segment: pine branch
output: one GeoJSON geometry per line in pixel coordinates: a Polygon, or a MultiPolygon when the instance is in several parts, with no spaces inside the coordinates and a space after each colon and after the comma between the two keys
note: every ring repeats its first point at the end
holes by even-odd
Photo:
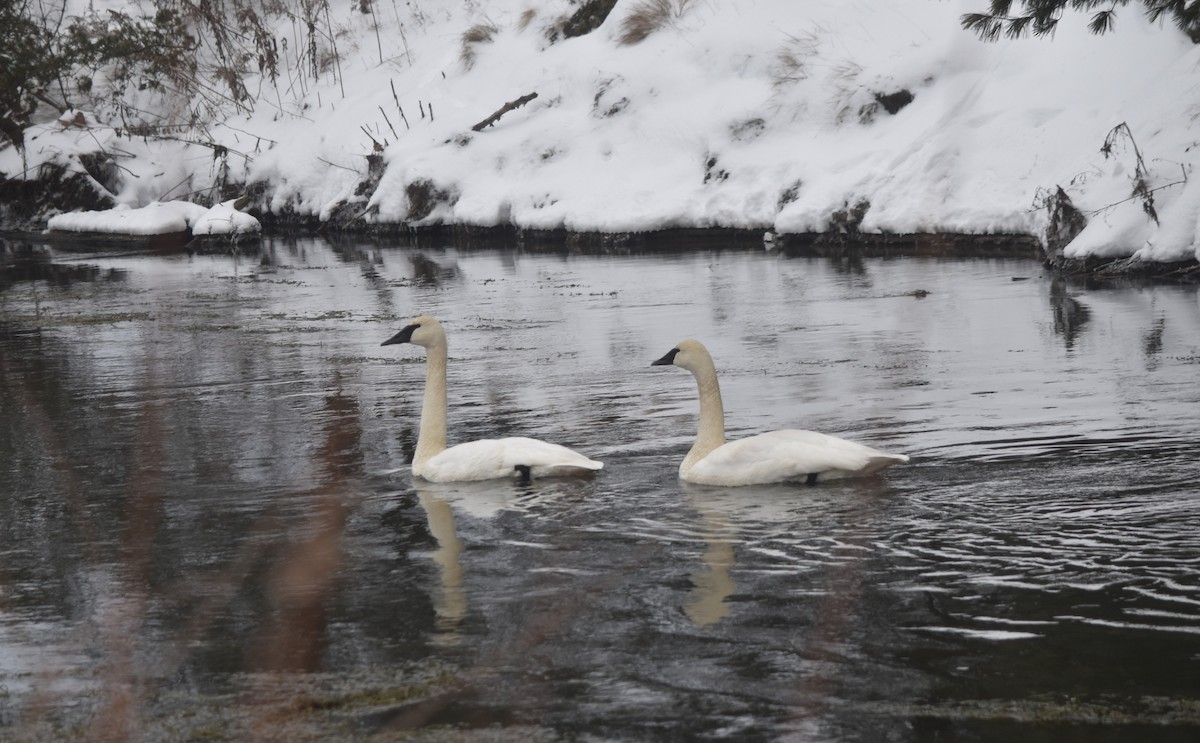
{"type": "MultiPolygon", "coordinates": [[[[1116,8],[1125,6],[1130,0],[1021,0],[1019,13],[1013,14],[1014,0],[990,0],[990,13],[970,13],[960,16],[960,25],[966,30],[974,32],[981,40],[989,42],[998,41],[1001,35],[1014,40],[1031,34],[1036,37],[1053,36],[1065,10],[1090,11],[1103,6],[1108,7],[1093,14],[1087,25],[1092,34],[1105,34],[1115,29],[1116,8]]],[[[1200,40],[1200,2],[1181,0],[1142,0],[1148,16],[1152,21],[1169,14],[1178,26],[1196,40],[1200,40]]]]}
{"type": "Polygon", "coordinates": [[[960,25],[966,30],[974,32],[983,42],[994,42],[999,39],[1005,18],[981,13],[970,13],[960,16],[960,25]]]}
{"type": "Polygon", "coordinates": [[[1097,35],[1103,34],[1113,30],[1115,23],[1115,11],[1110,10],[1098,12],[1094,15],[1089,23],[1088,27],[1090,32],[1097,35]]]}
{"type": "MultiPolygon", "coordinates": [[[[1005,35],[1010,39],[1015,40],[1021,38],[1027,34],[1027,27],[1034,22],[1034,16],[1031,15],[1008,19],[1008,27],[1005,35]]],[[[1035,30],[1038,24],[1034,24],[1035,30]]]]}

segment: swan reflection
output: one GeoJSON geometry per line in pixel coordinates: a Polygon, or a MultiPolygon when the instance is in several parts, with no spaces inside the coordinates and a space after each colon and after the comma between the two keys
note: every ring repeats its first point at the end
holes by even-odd
{"type": "Polygon", "coordinates": [[[448,645],[457,644],[461,639],[460,628],[469,611],[469,598],[465,583],[465,572],[462,557],[465,546],[458,532],[455,513],[483,520],[494,519],[500,512],[513,508],[516,498],[526,491],[521,486],[505,482],[429,483],[418,480],[414,481],[419,503],[425,513],[429,531],[438,545],[431,556],[438,569],[438,584],[431,594],[435,613],[434,641],[448,645]]]}
{"type": "Polygon", "coordinates": [[[695,625],[702,627],[715,624],[729,614],[730,610],[727,600],[737,588],[731,572],[735,559],[735,546],[738,542],[737,533],[731,526],[728,516],[720,511],[706,507],[701,503],[693,502],[693,506],[700,516],[701,536],[707,548],[701,558],[703,565],[691,573],[693,589],[683,611],[695,625]]]}
{"type": "Polygon", "coordinates": [[[735,593],[737,585],[732,575],[737,549],[745,544],[747,531],[754,532],[757,524],[769,523],[784,524],[794,519],[795,494],[799,487],[784,485],[747,486],[733,490],[727,488],[697,485],[681,481],[685,502],[698,516],[698,532],[705,545],[700,566],[690,574],[693,588],[684,607],[684,614],[696,625],[702,627],[716,624],[729,615],[731,608],[728,600],[735,593]]]}
{"type": "Polygon", "coordinates": [[[429,493],[418,491],[419,503],[425,512],[430,532],[439,545],[432,556],[439,569],[439,589],[434,592],[433,603],[436,616],[435,625],[435,638],[447,644],[455,644],[459,641],[458,627],[467,615],[468,603],[466,593],[463,587],[463,568],[461,560],[463,544],[456,531],[453,511],[449,503],[429,493]]]}
{"type": "MultiPolygon", "coordinates": [[[[887,482],[879,478],[859,478],[818,486],[775,484],[742,487],[734,489],[680,483],[687,506],[697,515],[696,531],[705,546],[700,565],[690,573],[692,589],[683,608],[685,615],[698,627],[712,626],[726,618],[732,610],[730,602],[738,587],[733,575],[738,553],[759,552],[766,541],[772,543],[772,550],[782,543],[791,543],[787,568],[798,571],[830,569],[829,557],[821,553],[828,549],[830,533],[825,530],[827,526],[854,524],[854,529],[837,537],[838,544],[865,546],[861,535],[853,533],[872,524],[874,511],[890,491],[887,482]]],[[[855,558],[847,561],[846,570],[861,570],[861,559],[855,558]]],[[[846,531],[844,525],[835,531],[846,531]]]]}

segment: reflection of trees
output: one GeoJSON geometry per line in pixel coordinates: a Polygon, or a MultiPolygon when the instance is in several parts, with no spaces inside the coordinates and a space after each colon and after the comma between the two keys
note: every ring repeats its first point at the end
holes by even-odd
{"type": "Polygon", "coordinates": [[[855,251],[851,251],[843,254],[839,254],[829,257],[829,264],[837,273],[850,276],[867,278],[867,271],[865,262],[861,253],[855,251]]]}
{"type": "Polygon", "coordinates": [[[46,248],[23,242],[10,242],[0,238],[0,337],[20,335],[37,332],[41,316],[41,303],[45,300],[39,296],[38,285],[44,283],[55,289],[66,288],[77,282],[112,281],[121,281],[125,279],[125,271],[118,269],[103,269],[98,265],[79,263],[55,263],[46,248]],[[4,294],[23,281],[32,284],[31,307],[21,316],[14,317],[10,312],[9,297],[4,294]]]}
{"type": "Polygon", "coordinates": [[[419,283],[437,286],[446,281],[456,279],[459,275],[459,270],[457,264],[452,264],[444,266],[431,259],[423,253],[415,253],[409,257],[413,268],[413,279],[419,283]]]}
{"type": "Polygon", "coordinates": [[[1146,334],[1143,340],[1143,352],[1146,357],[1148,365],[1153,368],[1157,366],[1163,346],[1163,337],[1165,329],[1165,316],[1156,319],[1152,326],[1146,334]]]}
{"type": "Polygon", "coordinates": [[[1051,281],[1049,293],[1049,299],[1054,321],[1054,331],[1063,336],[1066,347],[1070,351],[1074,346],[1077,336],[1089,320],[1090,312],[1086,306],[1075,299],[1068,293],[1067,282],[1061,278],[1056,278],[1051,281]]]}
{"type": "Polygon", "coordinates": [[[94,281],[102,278],[117,280],[123,278],[122,272],[110,269],[106,271],[95,265],[54,263],[46,253],[31,250],[27,252],[18,251],[14,254],[6,254],[0,266],[0,292],[21,281],[44,281],[53,286],[65,287],[80,281],[94,281]]]}
{"type": "Polygon", "coordinates": [[[334,255],[344,262],[350,264],[356,264],[360,266],[363,277],[374,286],[384,286],[378,267],[384,264],[379,245],[363,240],[361,236],[328,235],[325,239],[334,255]]]}
{"type": "Polygon", "coordinates": [[[123,452],[134,448],[128,432],[138,428],[128,420],[130,410],[118,411],[111,405],[97,404],[77,382],[78,374],[87,372],[87,365],[75,363],[68,348],[52,335],[20,347],[21,353],[8,354],[18,346],[0,350],[0,463],[0,514],[0,542],[13,548],[5,559],[5,570],[18,574],[27,571],[38,576],[39,600],[68,614],[86,599],[77,595],[80,558],[89,564],[111,560],[102,550],[108,535],[122,533],[124,502],[98,501],[95,492],[117,490],[132,477],[127,456],[101,458],[94,453],[114,437],[119,437],[123,452]]]}

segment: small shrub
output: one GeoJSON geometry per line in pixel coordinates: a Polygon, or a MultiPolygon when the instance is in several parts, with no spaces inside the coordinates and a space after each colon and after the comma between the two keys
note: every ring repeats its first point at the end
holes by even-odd
{"type": "Polygon", "coordinates": [[[1055,186],[1054,191],[1040,191],[1039,196],[1035,201],[1035,206],[1046,209],[1048,214],[1047,225],[1042,239],[1047,257],[1055,257],[1083,230],[1087,223],[1087,218],[1077,209],[1061,186],[1055,186]]]}
{"type": "Polygon", "coordinates": [[[1158,225],[1159,221],[1153,195],[1155,190],[1149,186],[1150,172],[1134,139],[1132,131],[1125,121],[1111,129],[1100,150],[1106,159],[1115,156],[1114,152],[1120,140],[1127,140],[1135,155],[1135,165],[1131,197],[1140,201],[1144,212],[1158,225]]]}

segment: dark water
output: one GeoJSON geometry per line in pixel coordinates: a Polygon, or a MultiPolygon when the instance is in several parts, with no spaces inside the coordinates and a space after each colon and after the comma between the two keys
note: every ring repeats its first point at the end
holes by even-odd
{"type": "Polygon", "coordinates": [[[71,254],[7,244],[0,310],[0,737],[34,740],[390,740],[417,729],[417,739],[925,741],[1193,741],[1200,735],[1200,495],[1196,421],[1200,418],[1200,301],[1195,287],[1092,288],[1050,279],[1030,260],[811,259],[743,249],[608,257],[273,240],[242,254],[71,254]],[[686,336],[705,341],[719,365],[731,437],[784,426],[820,429],[913,456],[883,478],[826,485],[704,489],[678,483],[675,470],[696,430],[695,384],[683,370],[648,365],[686,336]],[[560,441],[607,463],[594,481],[421,486],[409,478],[424,372],[419,348],[378,344],[416,313],[437,315],[450,333],[450,441],[518,433],[560,441]]]}

